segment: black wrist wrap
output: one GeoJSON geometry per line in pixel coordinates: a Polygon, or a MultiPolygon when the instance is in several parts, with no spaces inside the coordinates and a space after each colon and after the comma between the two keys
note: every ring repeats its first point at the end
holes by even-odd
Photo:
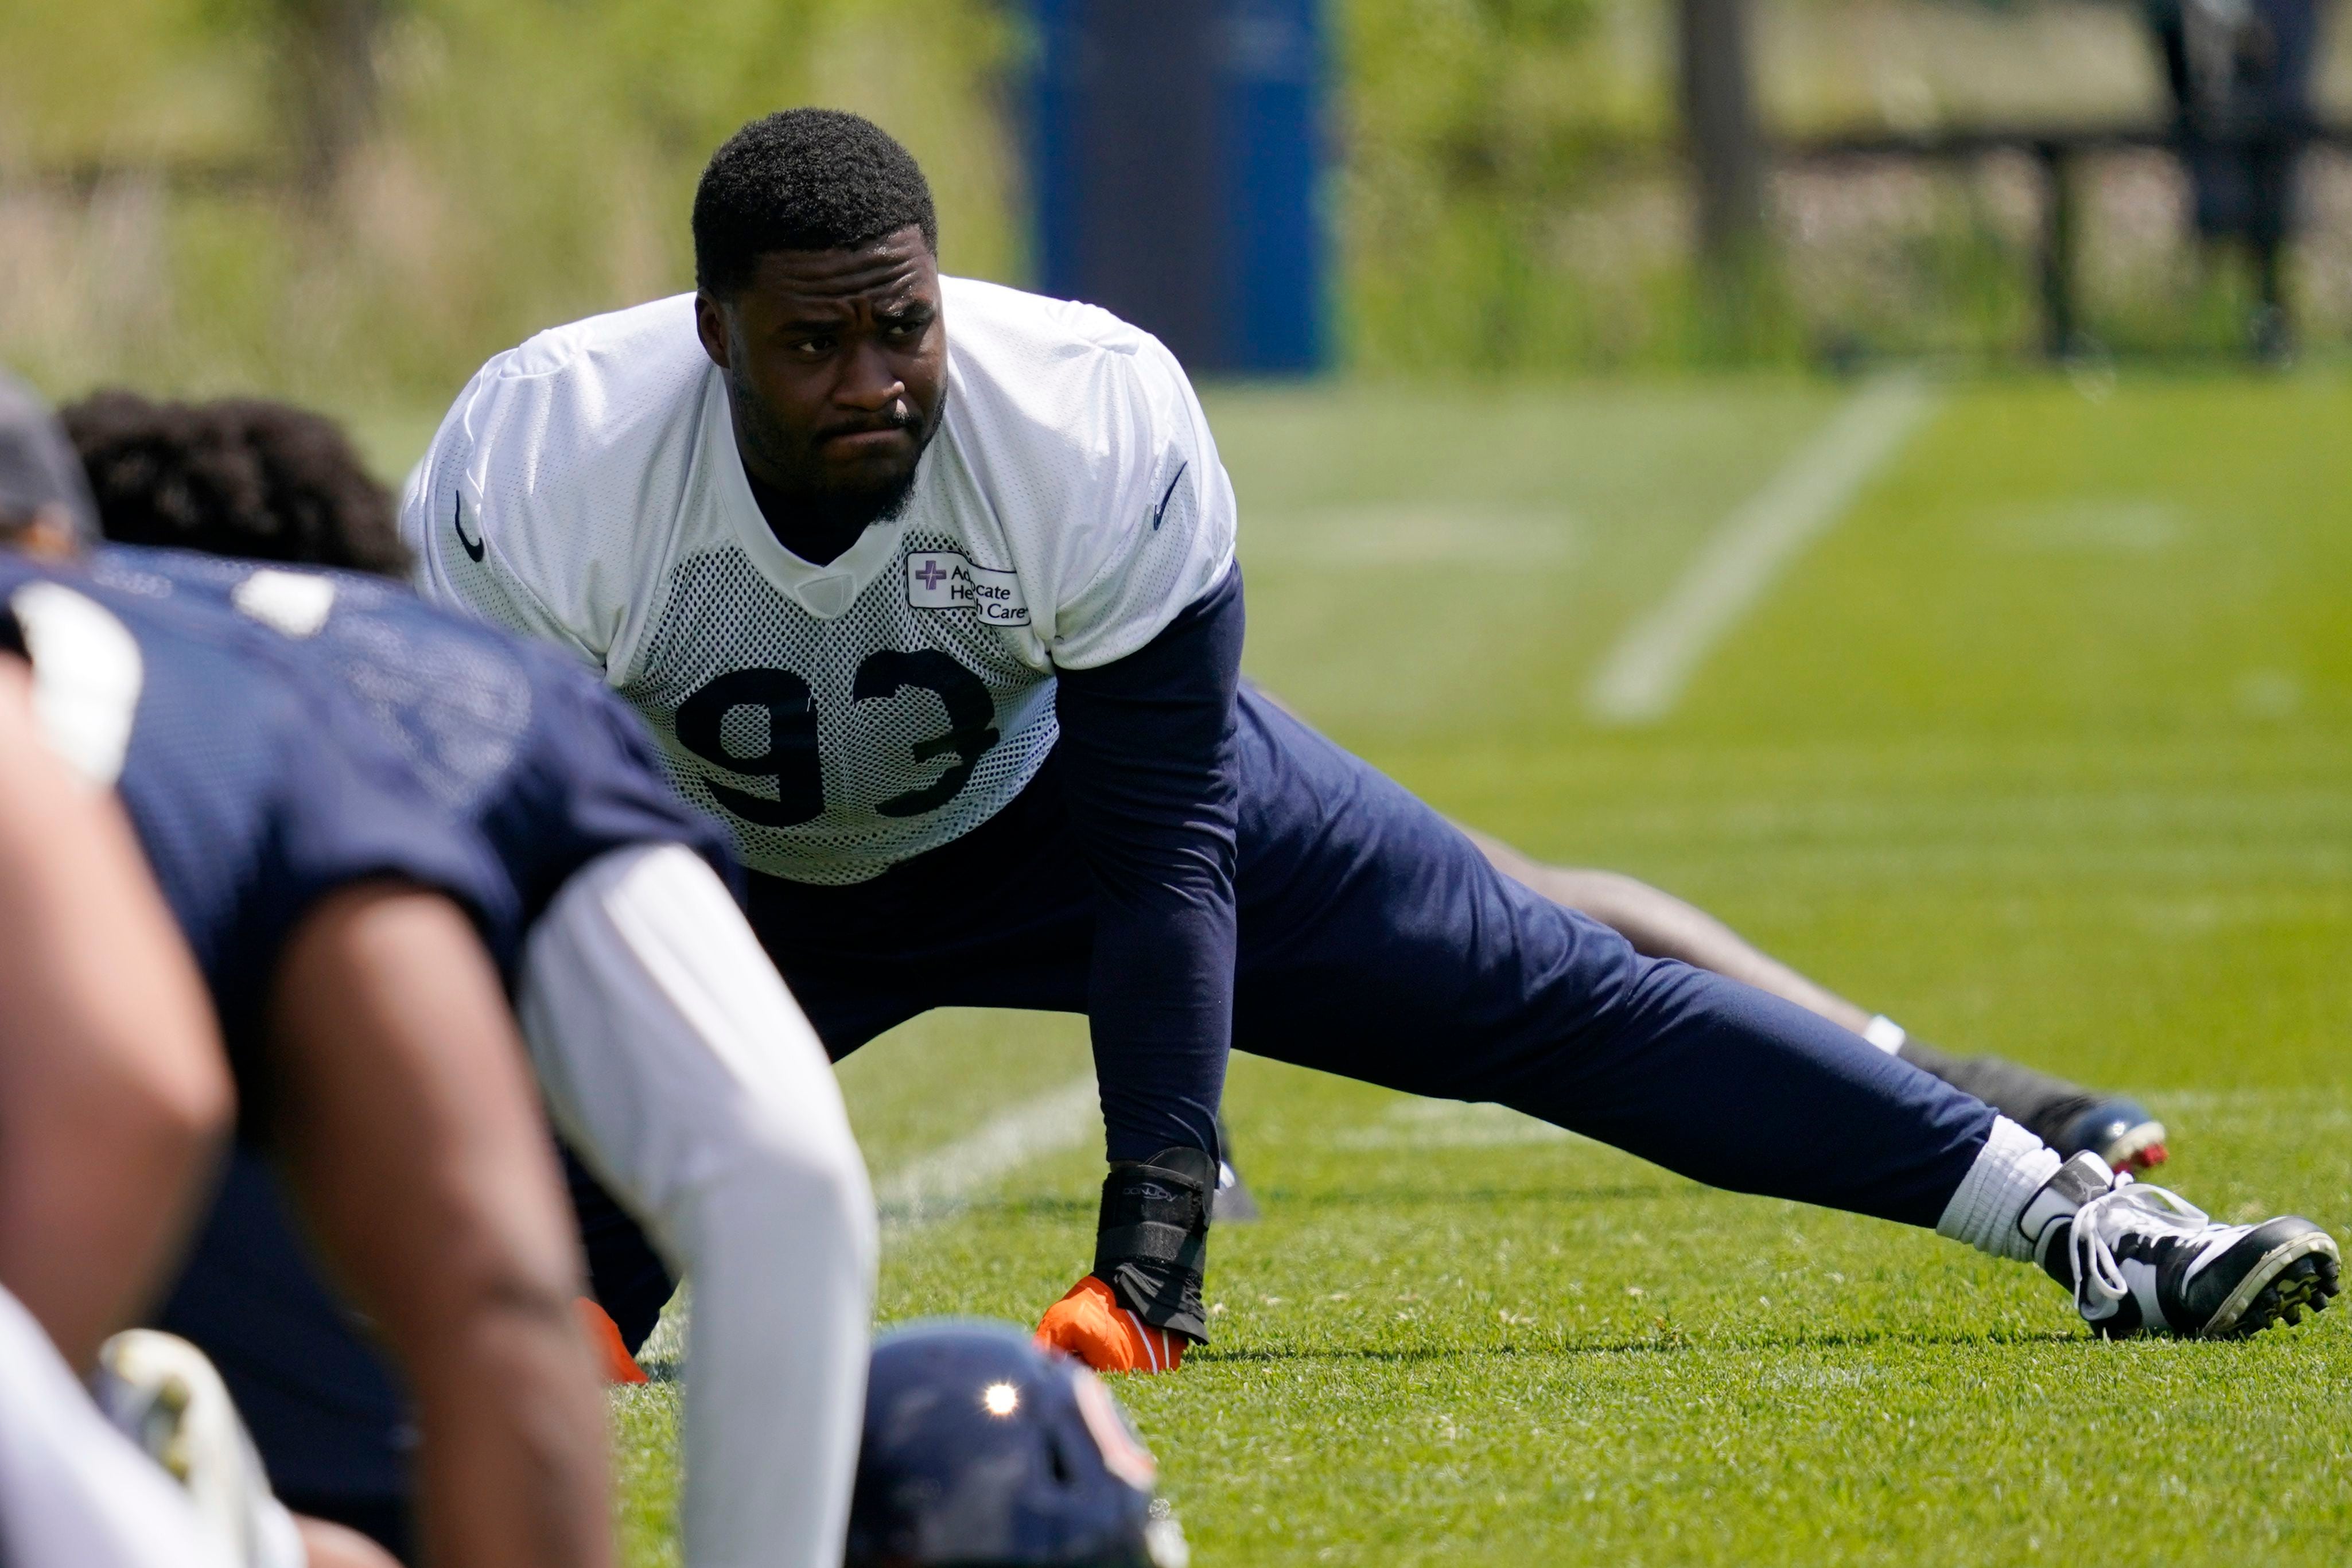
{"type": "Polygon", "coordinates": [[[1217,1155],[1205,1150],[1175,1145],[1140,1162],[1113,1168],[1104,1182],[1093,1274],[1111,1286],[1120,1303],[1150,1324],[1202,1343],[1207,1340],[1202,1294],[1207,1237],[1218,1170],[1217,1155]]]}

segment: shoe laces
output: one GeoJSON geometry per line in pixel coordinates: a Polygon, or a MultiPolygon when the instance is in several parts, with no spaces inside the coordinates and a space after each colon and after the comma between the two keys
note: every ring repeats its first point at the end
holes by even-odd
{"type": "Polygon", "coordinates": [[[2107,1309],[2126,1299],[2130,1291],[2109,1233],[2118,1239],[2128,1231],[2167,1233],[2186,1239],[2196,1235],[2210,1224],[2208,1214],[2167,1188],[2136,1183],[2128,1174],[2121,1174],[2110,1190],[2085,1202],[2072,1218],[2069,1243],[2076,1284],[2076,1301],[2089,1317],[2093,1304],[2107,1309]]]}

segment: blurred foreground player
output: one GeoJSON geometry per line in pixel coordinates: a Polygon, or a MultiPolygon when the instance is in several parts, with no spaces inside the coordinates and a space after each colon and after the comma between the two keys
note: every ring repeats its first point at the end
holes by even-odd
{"type": "Polygon", "coordinates": [[[1619,934],[1507,880],[1436,813],[1245,686],[1234,497],[1193,391],[1161,344],[1101,310],[938,275],[929,190],[904,149],[856,116],[802,110],[752,122],[714,154],[693,208],[699,291],[547,331],[477,372],[410,481],[402,522],[429,593],[570,647],[647,716],[683,789],[731,822],[761,936],[836,1056],[933,1006],[1080,1010],[1090,1018],[1109,1160],[1091,1271],[1047,1312],[1040,1333],[1102,1367],[1163,1371],[1206,1335],[1202,1295],[1225,1061],[1232,1047],[1416,1093],[1505,1103],[1706,1182],[1927,1226],[1995,1255],[2043,1263],[2102,1333],[2243,1333],[2333,1292],[2336,1243],[2305,1219],[2221,1227],[2170,1196],[2122,1183],[2096,1155],[2067,1161],[2012,1119],[1790,1002],[1675,961],[1643,959],[1619,934]]]}
{"type": "Polygon", "coordinates": [[[1038,1348],[1013,1328],[984,1322],[940,1320],[907,1325],[878,1337],[874,1351],[845,1568],[1184,1568],[1190,1553],[1168,1504],[1153,1497],[1157,1468],[1107,1389],[1088,1370],[1065,1356],[1038,1348]]]}
{"type": "MultiPolygon", "coordinates": [[[[295,1521],[271,1494],[226,1394],[194,1411],[190,1393],[219,1383],[193,1347],[126,1328],[152,1305],[176,1264],[198,1206],[208,1194],[235,1108],[230,1075],[204,984],[116,800],[73,768],[92,759],[106,738],[76,721],[87,694],[37,684],[21,657],[0,653],[0,1534],[18,1567],[215,1563],[242,1568],[380,1568],[387,1560],[366,1542],[320,1521],[295,1521]],[[163,1422],[124,1420],[124,1403],[158,1352],[168,1357],[171,1395],[163,1422]],[[167,1441],[173,1469],[167,1474],[131,1437],[167,1441]],[[97,1378],[111,1427],[75,1375],[97,1378]]],[[[90,528],[78,475],[36,400],[0,377],[0,538],[63,549],[90,528]]]]}
{"type": "Polygon", "coordinates": [[[434,1561],[472,1568],[596,1568],[612,1561],[602,1401],[571,1304],[579,1265],[520,1040],[474,921],[496,898],[477,845],[446,830],[394,758],[324,700],[291,658],[272,657],[234,615],[110,589],[81,571],[0,549],[0,655],[29,672],[33,706],[51,743],[95,787],[112,786],[210,992],[237,1093],[240,1136],[276,1154],[321,1245],[392,1346],[418,1396],[420,1478],[434,1561]]]}
{"type": "MultiPolygon", "coordinates": [[[[727,859],[715,828],[675,799],[629,711],[564,656],[425,604],[400,584],[161,550],[116,549],[98,558],[94,575],[119,587],[228,605],[303,657],[408,758],[455,823],[487,845],[503,873],[505,900],[490,923],[520,954],[510,981],[543,1089],[562,1131],[661,1249],[651,1255],[595,1186],[577,1188],[599,1284],[635,1347],[683,1271],[696,1283],[686,1423],[688,1563],[824,1564],[837,1562],[854,1457],[875,1249],[871,1195],[828,1062],[710,863],[727,859]]],[[[103,531],[214,552],[381,566],[400,554],[391,503],[331,422],[282,404],[248,400],[169,405],[109,392],[66,412],[95,484],[103,531]]],[[[215,1259],[200,1256],[175,1304],[190,1328],[257,1384],[303,1387],[299,1407],[258,1422],[265,1442],[320,1485],[396,1472],[402,1413],[394,1390],[308,1280],[276,1281],[298,1259],[268,1199],[233,1178],[215,1259]],[[325,1423],[349,1454],[339,1458],[297,1440],[325,1423]],[[289,1316],[299,1333],[334,1351],[306,1361],[288,1351],[289,1316]]]]}
{"type": "MultiPolygon", "coordinates": [[[[0,654],[0,1539],[19,1568],[231,1568],[226,1544],[208,1541],[186,1498],[96,1409],[79,1378],[95,1368],[100,1343],[143,1311],[168,1277],[229,1127],[233,1094],[200,979],[113,801],[72,772],[44,736],[23,661],[0,654]]],[[[10,462],[17,453],[0,413],[0,529],[19,529],[33,519],[10,462]]]]}
{"type": "MultiPolygon", "coordinates": [[[[70,1364],[87,1374],[102,1343],[148,1310],[175,1267],[211,1185],[235,1107],[230,1080],[203,984],[115,800],[83,779],[41,735],[44,703],[22,658],[0,653],[0,1281],[43,1326],[70,1364]]],[[[41,410],[0,379],[0,541],[35,530],[68,541],[86,525],[75,516],[79,471],[36,475],[43,456],[71,456],[38,436],[41,410]]]]}

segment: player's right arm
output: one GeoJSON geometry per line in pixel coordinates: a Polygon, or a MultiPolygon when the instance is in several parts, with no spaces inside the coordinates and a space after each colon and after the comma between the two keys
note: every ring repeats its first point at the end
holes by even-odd
{"type": "Polygon", "coordinates": [[[234,1097],[216,1028],[196,969],[112,798],[70,772],[42,738],[28,666],[0,653],[0,1281],[25,1303],[76,1369],[88,1372],[105,1336],[131,1323],[164,1283],[227,1130],[234,1097]]]}
{"type": "Polygon", "coordinates": [[[352,883],[314,904],[284,946],[271,996],[270,1042],[280,1148],[314,1231],[361,1306],[378,1322],[405,1372],[420,1412],[420,1482],[428,1558],[449,1568],[604,1568],[613,1562],[604,1412],[592,1358],[573,1312],[582,1269],[550,1142],[498,974],[467,915],[452,899],[407,882],[352,883]]]}
{"type": "Polygon", "coordinates": [[[1058,749],[1072,836],[1097,893],[1087,999],[1109,1155],[1091,1273],[1045,1314],[1039,1337],[1105,1370],[1167,1371],[1205,1336],[1204,1257],[1218,1165],[1216,1115],[1229,1050],[1238,933],[1234,886],[1238,801],[1234,709],[1245,616],[1234,549],[1234,501],[1198,402],[1172,355],[1139,335],[1105,361],[1104,386],[1087,405],[1100,455],[1078,490],[1087,504],[1034,544],[1055,606],[1047,650],[1057,670],[1058,749]]]}
{"type": "Polygon", "coordinates": [[[694,1281],[694,1353],[687,1370],[685,1541],[688,1564],[766,1563],[776,1568],[824,1568],[839,1564],[857,1451],[877,1245],[873,1197],[828,1060],[718,873],[683,843],[645,843],[612,851],[571,876],[533,928],[524,957],[518,1009],[555,1121],[600,1179],[650,1230],[670,1267],[694,1281]]]}

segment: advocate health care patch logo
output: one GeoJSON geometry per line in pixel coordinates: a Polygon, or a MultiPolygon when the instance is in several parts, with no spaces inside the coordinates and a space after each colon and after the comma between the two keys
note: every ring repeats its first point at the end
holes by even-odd
{"type": "Polygon", "coordinates": [[[984,625],[1023,628],[1030,624],[1029,612],[1013,572],[979,567],[956,551],[916,551],[906,556],[907,603],[915,608],[935,610],[971,609],[984,625]]]}

